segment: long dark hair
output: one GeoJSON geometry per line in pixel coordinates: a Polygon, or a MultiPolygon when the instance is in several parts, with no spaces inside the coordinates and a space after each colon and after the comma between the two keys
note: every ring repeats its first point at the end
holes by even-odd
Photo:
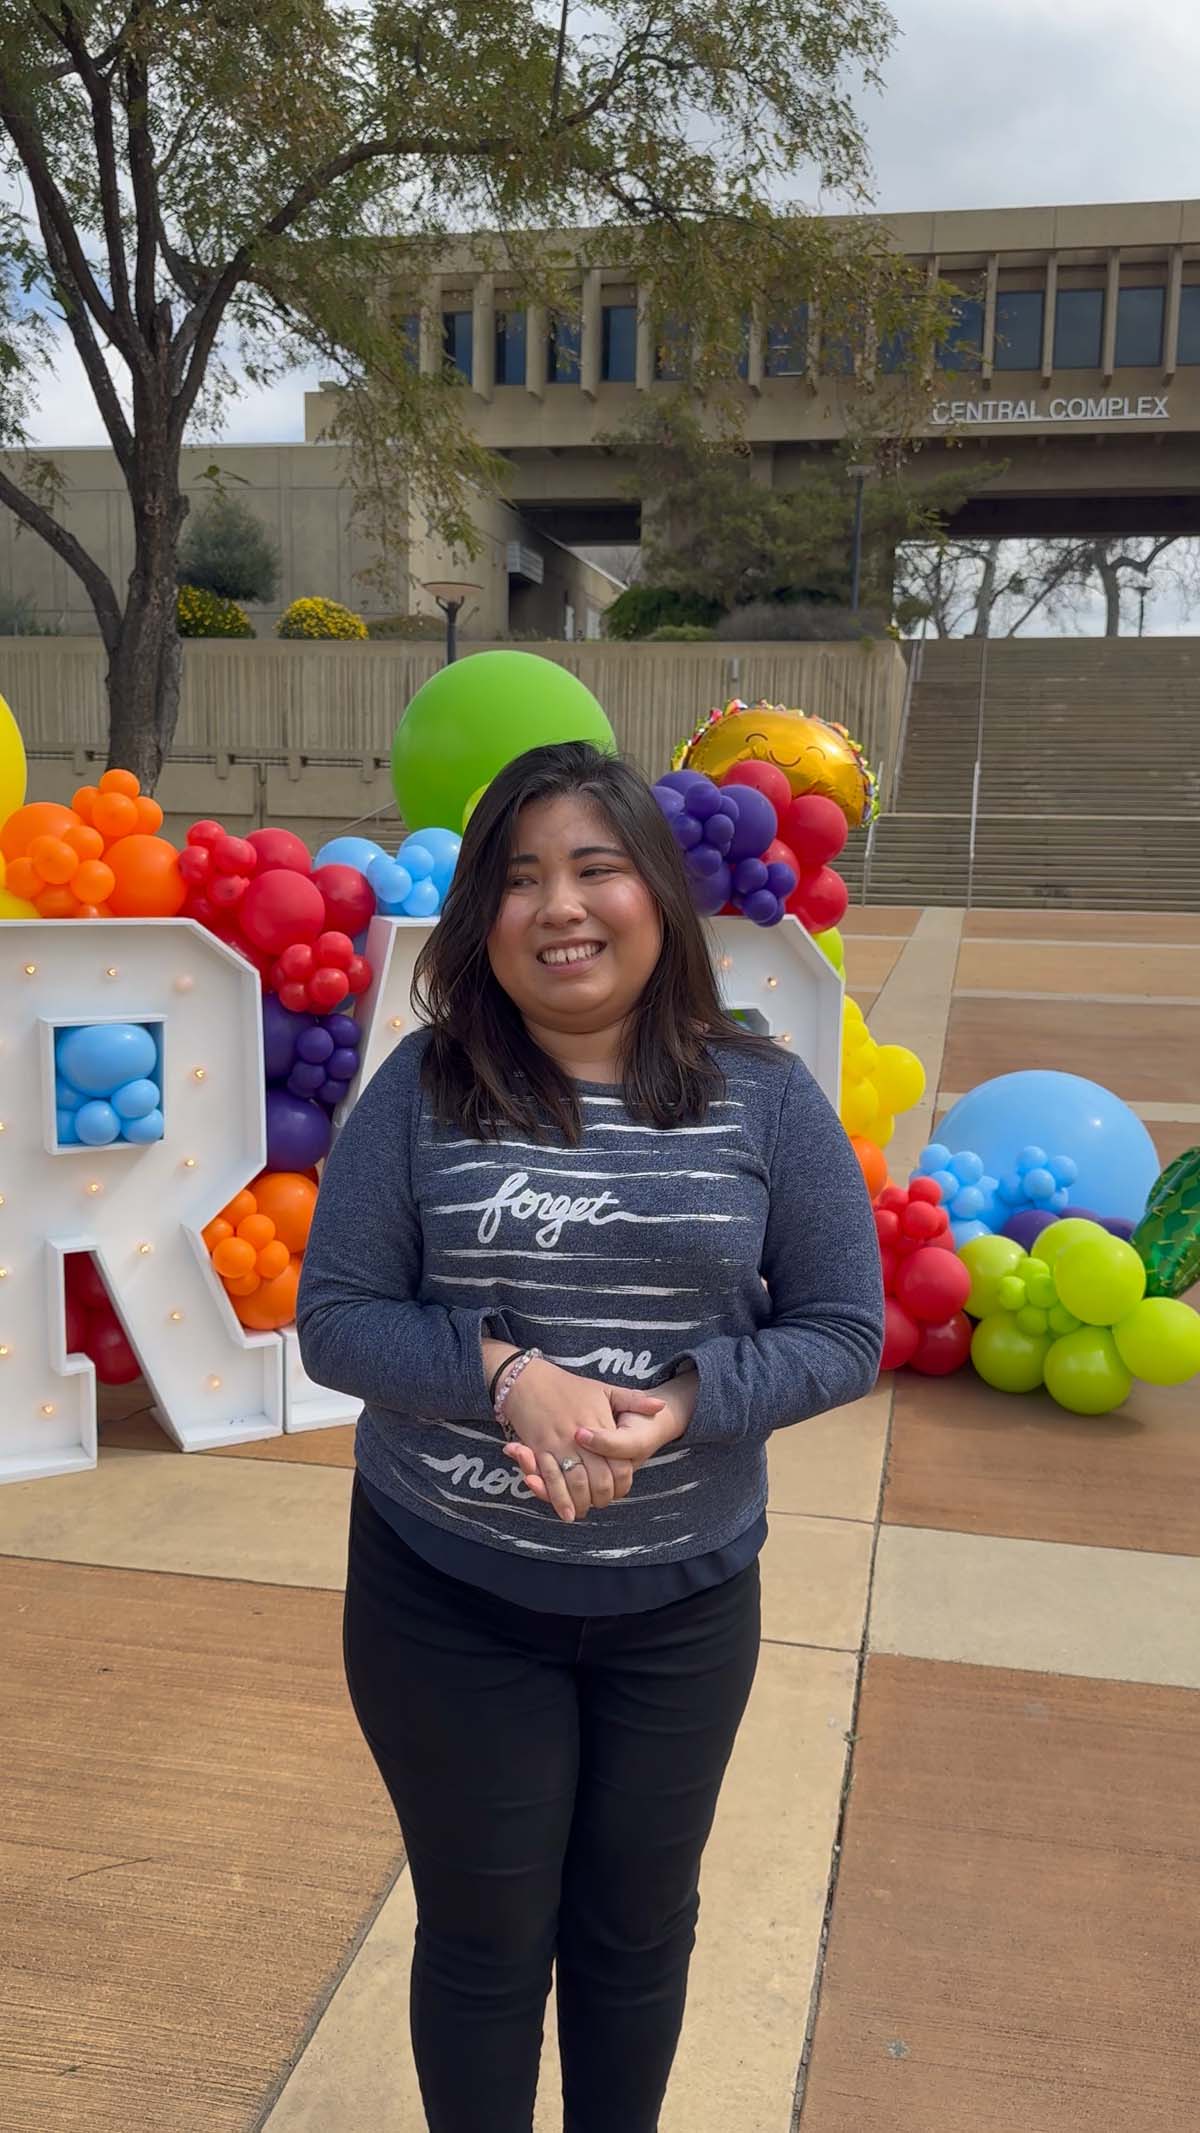
{"type": "Polygon", "coordinates": [[[534,748],[512,762],[490,783],[470,818],[444,910],[417,959],[413,998],[433,1032],[424,1065],[424,1084],[438,1118],[477,1139],[493,1139],[504,1125],[536,1139],[550,1134],[578,1146],[583,1134],[576,1085],[531,1037],[518,1010],[493,974],[486,946],[505,892],[518,814],[533,802],[577,795],[596,806],[635,865],[657,904],[662,930],[661,956],[631,1016],[623,1065],[624,1101],[632,1116],[661,1127],[702,1122],[711,1102],[722,1094],[723,1076],[709,1048],[713,1040],[760,1052],[765,1044],[731,1019],[721,1004],[706,935],[692,903],[681,855],[646,781],[631,764],[581,741],[534,748]]]}

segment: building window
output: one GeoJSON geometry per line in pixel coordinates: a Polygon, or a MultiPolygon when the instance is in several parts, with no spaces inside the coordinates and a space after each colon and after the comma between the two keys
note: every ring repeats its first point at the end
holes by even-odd
{"type": "Polygon", "coordinates": [[[907,331],[899,330],[889,334],[879,343],[878,362],[881,371],[889,375],[903,372],[911,367],[913,351],[911,337],[907,331]]]}
{"type": "Polygon", "coordinates": [[[495,384],[522,386],[526,380],[526,313],[523,309],[497,311],[495,323],[495,384]]]}
{"type": "Polygon", "coordinates": [[[548,337],[547,362],[547,382],[553,384],[578,384],[580,379],[581,324],[577,319],[560,317],[552,320],[548,337]]]}
{"type": "Polygon", "coordinates": [[[1181,289],[1178,358],[1179,365],[1191,365],[1200,364],[1200,284],[1188,284],[1181,289]]]}
{"type": "Polygon", "coordinates": [[[1058,290],[1055,315],[1054,369],[1096,369],[1100,365],[1104,301],[1104,291],[1100,288],[1070,288],[1058,290]]]}
{"type": "Polygon", "coordinates": [[[402,316],[398,322],[398,326],[404,361],[407,366],[414,371],[419,369],[420,359],[420,332],[421,322],[419,313],[410,313],[402,316]]]}
{"type": "Polygon", "coordinates": [[[803,302],[768,323],[764,359],[765,375],[776,377],[802,375],[807,367],[808,305],[803,302]]]}
{"type": "Polygon", "coordinates": [[[473,335],[473,315],[470,309],[443,311],[443,346],[445,359],[448,366],[457,370],[468,383],[472,377],[473,335]]]}
{"type": "Polygon", "coordinates": [[[983,326],[983,303],[979,297],[959,293],[953,296],[950,307],[951,318],[945,341],[939,347],[938,358],[941,368],[946,371],[965,371],[978,369],[981,357],[983,326]]]}
{"type": "Polygon", "coordinates": [[[1118,296],[1115,360],[1117,367],[1157,368],[1162,363],[1165,291],[1162,286],[1121,287],[1118,296]]]}
{"type": "Polygon", "coordinates": [[[613,304],[602,306],[601,376],[603,381],[632,383],[636,380],[637,310],[634,304],[613,304]]]}
{"type": "Polygon", "coordinates": [[[1041,370],[1044,311],[1044,294],[1042,290],[1002,290],[997,293],[995,328],[995,367],[1000,370],[1037,371],[1041,370]]]}

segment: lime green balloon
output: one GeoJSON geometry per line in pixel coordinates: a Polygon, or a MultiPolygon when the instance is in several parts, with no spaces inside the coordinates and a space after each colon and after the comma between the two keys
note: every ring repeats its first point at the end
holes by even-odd
{"type": "Polygon", "coordinates": [[[1031,1255],[1053,1268],[1061,1251],[1074,1242],[1111,1234],[1102,1229],[1100,1225],[1082,1218],[1075,1217],[1056,1222],[1043,1231],[1031,1247],[1031,1255]]]}
{"type": "Polygon", "coordinates": [[[1055,1304],[1047,1314],[1050,1331],[1056,1336],[1062,1336],[1077,1331],[1082,1322],[1060,1304],[1055,1304]]]}
{"type": "Polygon", "coordinates": [[[1046,1333],[1034,1334],[1025,1330],[1016,1316],[1005,1311],[983,1318],[976,1328],[971,1343],[971,1361],[978,1375],[996,1389],[1009,1393],[1025,1393],[1034,1391],[1043,1384],[1045,1360],[1051,1344],[1046,1333]]]}
{"type": "Polygon", "coordinates": [[[487,789],[486,783],[480,785],[470,796],[463,810],[461,825],[464,832],[471,817],[487,789]]]}
{"type": "Polygon", "coordinates": [[[1054,1275],[1060,1303],[1086,1325],[1110,1326],[1128,1314],[1145,1295],[1146,1270],[1137,1253],[1127,1243],[1101,1230],[1095,1237],[1070,1242],[1054,1259],[1054,1275]]]}
{"type": "Polygon", "coordinates": [[[398,806],[408,829],[459,825],[470,797],[516,757],[537,746],[572,740],[588,741],[609,753],[616,753],[616,738],[599,702],[576,676],[555,662],[521,651],[497,650],[467,656],[441,669],[416,693],[398,727],[392,750],[392,780],[398,806]]]}
{"type": "Polygon", "coordinates": [[[964,1307],[969,1315],[981,1320],[1001,1308],[1001,1286],[1006,1278],[1018,1272],[1027,1256],[1013,1239],[987,1234],[970,1240],[960,1249],[959,1256],[971,1275],[972,1286],[964,1307]]]}
{"type": "Polygon", "coordinates": [[[838,972],[845,975],[845,950],[843,938],[838,928],[832,927],[812,936],[814,943],[838,972]]]}
{"type": "Polygon", "coordinates": [[[1094,1325],[1086,1325],[1052,1343],[1045,1358],[1045,1384],[1058,1405],[1080,1415],[1100,1415],[1114,1410],[1128,1397],[1132,1383],[1131,1373],[1121,1357],[1111,1330],[1094,1325]]]}
{"type": "Polygon", "coordinates": [[[1180,1299],[1148,1298],[1140,1302],[1113,1327],[1113,1338],[1123,1363],[1135,1377],[1156,1385],[1177,1385],[1200,1373],[1200,1314],[1180,1299]]]}

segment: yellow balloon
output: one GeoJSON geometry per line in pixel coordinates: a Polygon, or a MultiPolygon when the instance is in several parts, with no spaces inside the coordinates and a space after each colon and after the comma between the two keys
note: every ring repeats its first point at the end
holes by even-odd
{"type": "Polygon", "coordinates": [[[907,1048],[895,1045],[880,1046],[874,1069],[874,1076],[882,1105],[894,1113],[906,1112],[919,1103],[925,1091],[926,1081],[925,1071],[918,1057],[907,1048]]]}
{"type": "Polygon", "coordinates": [[[33,904],[13,894],[5,888],[0,888],[0,921],[23,919],[37,919],[39,914],[33,904]]]}
{"type": "Polygon", "coordinates": [[[4,699],[0,696],[0,826],[25,802],[27,770],[24,746],[13,714],[4,699]]]}
{"type": "Polygon", "coordinates": [[[877,1122],[873,1130],[873,1137],[880,1148],[888,1147],[895,1134],[896,1122],[894,1116],[884,1115],[877,1122]]]}
{"type": "Polygon", "coordinates": [[[841,1101],[841,1120],[848,1134],[867,1135],[877,1140],[875,1125],[880,1109],[878,1098],[871,1082],[864,1080],[853,1080],[843,1086],[841,1101]]]}
{"type": "Polygon", "coordinates": [[[736,763],[760,761],[773,764],[785,773],[793,794],[817,793],[836,801],[853,829],[868,819],[874,802],[875,780],[861,752],[845,732],[799,710],[765,704],[754,708],[742,707],[715,715],[686,745],[676,766],[696,770],[718,782],[736,763]]]}

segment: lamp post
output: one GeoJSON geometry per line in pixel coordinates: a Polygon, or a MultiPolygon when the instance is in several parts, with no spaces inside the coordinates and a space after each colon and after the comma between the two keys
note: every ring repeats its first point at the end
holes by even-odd
{"type": "Polygon", "coordinates": [[[422,587],[434,600],[446,618],[445,664],[453,663],[457,655],[457,622],[460,611],[473,595],[482,591],[478,584],[456,581],[427,581],[422,587]]]}
{"type": "Polygon", "coordinates": [[[853,533],[851,611],[857,612],[860,605],[863,523],[865,486],[876,470],[870,463],[857,462],[847,465],[847,474],[856,484],[853,533]]]}

